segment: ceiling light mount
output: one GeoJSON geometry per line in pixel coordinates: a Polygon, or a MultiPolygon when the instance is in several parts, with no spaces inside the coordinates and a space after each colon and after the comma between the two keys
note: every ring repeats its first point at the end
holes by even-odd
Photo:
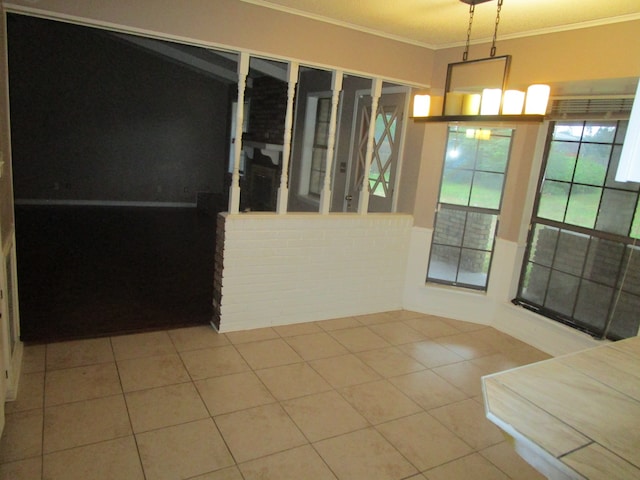
{"type": "Polygon", "coordinates": [[[492,0],[459,0],[463,3],[470,5],[475,5],[488,2],[492,0]]]}

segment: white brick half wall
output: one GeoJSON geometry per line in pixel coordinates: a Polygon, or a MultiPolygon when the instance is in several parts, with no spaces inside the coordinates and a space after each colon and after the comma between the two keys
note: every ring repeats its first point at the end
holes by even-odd
{"type": "Polygon", "coordinates": [[[413,219],[411,215],[397,214],[301,214],[244,213],[225,216],[220,331],[227,332],[276,325],[281,325],[401,309],[408,250],[413,219]]]}

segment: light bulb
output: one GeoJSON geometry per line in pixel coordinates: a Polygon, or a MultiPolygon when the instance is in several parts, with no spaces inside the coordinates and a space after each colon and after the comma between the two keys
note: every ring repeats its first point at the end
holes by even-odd
{"type": "Polygon", "coordinates": [[[522,114],[525,98],[525,92],[517,90],[506,90],[504,94],[503,101],[502,114],[507,115],[518,115],[522,114]]]}
{"type": "Polygon", "coordinates": [[[525,114],[534,114],[543,115],[546,113],[547,105],[550,93],[550,88],[548,85],[538,84],[533,84],[528,87],[527,91],[525,107],[525,114]]]}
{"type": "Polygon", "coordinates": [[[482,95],[482,99],[480,109],[480,115],[498,115],[500,110],[500,106],[502,94],[502,89],[484,89],[482,95]]]}
{"type": "Polygon", "coordinates": [[[428,117],[430,109],[430,95],[415,95],[414,98],[413,117],[428,117]]]}

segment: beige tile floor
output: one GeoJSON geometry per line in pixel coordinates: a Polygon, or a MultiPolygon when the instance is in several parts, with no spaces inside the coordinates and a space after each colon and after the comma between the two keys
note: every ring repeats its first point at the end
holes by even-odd
{"type": "Polygon", "coordinates": [[[500,431],[483,416],[480,376],[546,358],[546,354],[489,327],[405,311],[399,311],[219,335],[208,326],[26,347],[18,400],[6,404],[6,427],[0,443],[0,479],[41,480],[185,479],[200,480],[337,479],[341,480],[542,479],[508,445],[500,431]]]}

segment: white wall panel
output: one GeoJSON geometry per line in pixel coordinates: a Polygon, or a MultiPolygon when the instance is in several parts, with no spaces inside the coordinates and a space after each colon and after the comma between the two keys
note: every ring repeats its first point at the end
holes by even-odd
{"type": "Polygon", "coordinates": [[[255,213],[227,215],[225,223],[225,241],[220,330],[224,332],[401,309],[403,289],[412,221],[411,215],[395,214],[336,214],[332,215],[294,214],[279,215],[255,213]]]}

